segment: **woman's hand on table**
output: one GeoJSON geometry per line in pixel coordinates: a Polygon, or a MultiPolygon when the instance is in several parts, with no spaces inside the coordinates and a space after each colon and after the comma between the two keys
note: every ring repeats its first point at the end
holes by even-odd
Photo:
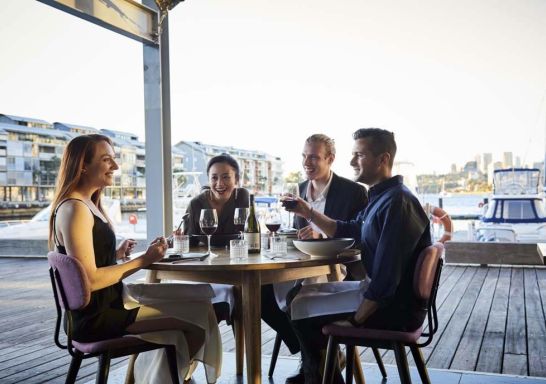
{"type": "Polygon", "coordinates": [[[162,236],[153,240],[148,247],[146,251],[142,256],[145,260],[147,265],[160,260],[164,257],[168,246],[166,238],[162,236]]]}
{"type": "Polygon", "coordinates": [[[123,260],[127,259],[134,249],[137,243],[134,239],[124,239],[120,244],[118,248],[116,253],[117,259],[121,259],[123,260]]]}

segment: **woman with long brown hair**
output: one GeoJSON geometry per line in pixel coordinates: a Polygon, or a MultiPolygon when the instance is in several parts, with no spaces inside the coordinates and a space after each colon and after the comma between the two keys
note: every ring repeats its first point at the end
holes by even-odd
{"type": "MultiPolygon", "coordinates": [[[[115,235],[110,221],[100,202],[103,188],[113,185],[114,173],[118,168],[112,141],[106,135],[90,134],[73,138],[65,149],[61,163],[49,226],[49,241],[50,249],[56,248],[58,252],[75,257],[83,266],[91,286],[91,300],[85,308],[73,312],[74,328],[73,336],[76,341],[94,341],[123,335],[131,332],[131,325],[136,321],[165,316],[175,317],[185,323],[184,327],[178,331],[154,332],[154,339],[148,340],[144,334],[140,336],[149,341],[176,344],[179,367],[183,378],[187,373],[191,359],[203,360],[212,372],[209,382],[214,382],[221,365],[220,339],[210,300],[192,302],[191,312],[182,302],[170,303],[156,303],[152,300],[146,300],[151,304],[144,306],[136,304],[132,310],[124,307],[122,279],[164,257],[168,245],[164,237],[157,237],[141,256],[129,260],[124,258],[129,255],[136,243],[132,240],[124,240],[117,248],[115,235]],[[119,259],[125,260],[118,264],[119,259]]],[[[139,382],[161,382],[169,373],[163,352],[159,350],[141,354],[137,360],[135,379],[139,382]],[[142,374],[138,374],[139,360],[146,361],[142,374]]]]}

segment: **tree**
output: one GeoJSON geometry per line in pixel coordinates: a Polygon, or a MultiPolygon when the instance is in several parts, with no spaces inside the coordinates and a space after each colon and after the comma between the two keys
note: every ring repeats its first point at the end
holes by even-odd
{"type": "Polygon", "coordinates": [[[284,182],[287,183],[298,183],[304,180],[301,174],[301,171],[296,171],[298,172],[291,172],[284,178],[284,182]]]}

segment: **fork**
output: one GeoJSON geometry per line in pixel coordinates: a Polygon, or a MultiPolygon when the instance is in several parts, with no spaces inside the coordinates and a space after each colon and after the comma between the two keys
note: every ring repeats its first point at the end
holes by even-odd
{"type": "Polygon", "coordinates": [[[294,260],[303,260],[299,257],[295,257],[286,255],[287,256],[277,255],[272,255],[262,254],[262,255],[271,260],[279,259],[294,260]]]}

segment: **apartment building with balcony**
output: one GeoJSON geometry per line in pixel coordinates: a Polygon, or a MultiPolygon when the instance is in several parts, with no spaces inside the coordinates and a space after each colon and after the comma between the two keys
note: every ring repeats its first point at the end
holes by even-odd
{"type": "Polygon", "coordinates": [[[56,178],[64,146],[73,136],[69,133],[54,129],[52,124],[42,120],[10,115],[0,114],[0,202],[7,202],[46,201],[51,199],[56,178]]]}
{"type": "Polygon", "coordinates": [[[264,194],[268,195],[280,193],[282,188],[283,178],[283,163],[280,157],[273,156],[260,151],[206,144],[199,142],[182,141],[173,146],[181,151],[185,160],[185,166],[184,171],[191,172],[204,172],[200,175],[199,180],[202,185],[208,185],[208,179],[206,173],[206,165],[211,158],[222,153],[227,153],[234,157],[239,163],[241,176],[241,186],[244,187],[257,194],[264,194]]]}
{"type": "MultiPolygon", "coordinates": [[[[123,201],[140,202],[144,203],[146,182],[145,155],[145,145],[135,134],[108,129],[101,129],[80,125],[58,122],[51,123],[37,119],[10,115],[0,114],[0,207],[23,202],[27,202],[37,205],[45,204],[52,199],[60,162],[65,146],[72,138],[82,134],[102,134],[111,138],[121,168],[115,172],[114,185],[106,190],[104,194],[123,201]]],[[[264,194],[279,193],[282,183],[282,162],[280,158],[271,156],[262,152],[188,142],[182,142],[172,147],[172,163],[174,176],[185,171],[203,171],[200,182],[207,185],[206,164],[210,158],[221,153],[229,153],[237,159],[241,165],[242,185],[251,190],[264,194]]]]}

